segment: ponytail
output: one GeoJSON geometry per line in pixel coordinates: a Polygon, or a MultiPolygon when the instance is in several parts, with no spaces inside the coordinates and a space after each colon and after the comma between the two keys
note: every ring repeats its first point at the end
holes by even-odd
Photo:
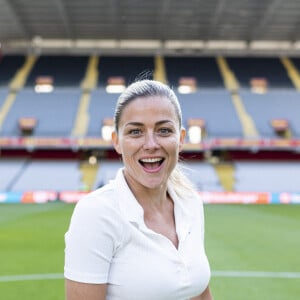
{"type": "Polygon", "coordinates": [[[196,189],[194,185],[188,178],[184,173],[182,170],[182,166],[178,164],[174,169],[170,175],[169,180],[170,185],[171,185],[178,197],[183,198],[184,198],[195,193],[196,189]]]}

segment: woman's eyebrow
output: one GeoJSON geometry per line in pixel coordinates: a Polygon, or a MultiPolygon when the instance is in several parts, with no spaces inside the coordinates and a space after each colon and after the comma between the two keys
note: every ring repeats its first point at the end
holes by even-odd
{"type": "Polygon", "coordinates": [[[129,122],[124,125],[126,126],[143,126],[144,124],[140,122],[129,122]]]}
{"type": "Polygon", "coordinates": [[[171,124],[175,123],[170,120],[162,120],[160,121],[159,121],[155,124],[157,125],[161,125],[167,123],[173,123],[171,124]]]}
{"type": "MultiPolygon", "coordinates": [[[[124,125],[126,126],[144,126],[144,123],[140,122],[129,122],[124,125]]],[[[170,120],[162,120],[157,122],[156,121],[155,125],[161,125],[167,123],[173,123],[171,124],[175,123],[170,120]]]]}

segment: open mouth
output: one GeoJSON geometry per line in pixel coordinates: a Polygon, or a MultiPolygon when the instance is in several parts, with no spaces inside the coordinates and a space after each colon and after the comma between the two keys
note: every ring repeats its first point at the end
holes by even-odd
{"type": "Polygon", "coordinates": [[[164,160],[163,158],[143,158],[145,159],[140,159],[139,162],[143,167],[145,169],[150,171],[154,171],[158,169],[159,169],[162,164],[164,160]]]}

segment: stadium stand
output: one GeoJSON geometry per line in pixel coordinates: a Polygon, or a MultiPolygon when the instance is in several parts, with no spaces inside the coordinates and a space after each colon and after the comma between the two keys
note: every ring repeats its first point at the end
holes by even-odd
{"type": "Polygon", "coordinates": [[[296,63],[297,65],[297,61],[294,61],[290,58],[286,57],[282,57],[281,60],[282,63],[286,70],[288,75],[296,90],[299,91],[300,89],[300,79],[299,66],[297,69],[296,63]]]}
{"type": "MultiPolygon", "coordinates": [[[[105,89],[108,79],[115,76],[122,76],[128,85],[139,76],[158,79],[171,84],[178,96],[182,106],[184,127],[187,127],[189,119],[200,119],[205,121],[206,140],[228,138],[232,139],[255,138],[265,139],[278,138],[270,123],[272,119],[288,119],[293,138],[300,137],[300,123],[299,114],[300,108],[299,93],[295,88],[300,67],[300,59],[294,58],[282,60],[278,58],[236,57],[191,57],[105,56],[101,57],[65,56],[25,57],[17,56],[15,61],[10,57],[4,57],[0,63],[0,101],[0,134],[2,138],[22,136],[17,121],[22,117],[34,117],[38,121],[31,137],[100,138],[103,120],[113,118],[114,108],[119,94],[108,94],[105,89]],[[34,88],[36,77],[45,75],[54,77],[54,91],[50,93],[35,93],[34,88]],[[179,94],[177,88],[180,77],[191,77],[196,79],[198,89],[192,94],[179,94]],[[251,93],[249,81],[253,77],[265,77],[269,84],[269,90],[264,94],[251,93]],[[292,70],[296,76],[293,81],[289,74],[292,70]],[[8,73],[3,72],[9,69],[8,73]]],[[[94,189],[104,184],[112,178],[121,164],[116,155],[100,160],[99,164],[93,165],[79,159],[75,159],[67,161],[49,156],[47,160],[40,160],[32,157],[28,160],[22,159],[0,158],[1,175],[6,174],[1,180],[0,190],[16,191],[49,189],[57,191],[70,190],[94,189]]],[[[236,191],[299,192],[299,163],[285,163],[274,160],[270,162],[253,160],[248,162],[233,161],[212,163],[202,158],[184,163],[188,175],[200,191],[236,191]]]]}
{"type": "Polygon", "coordinates": [[[196,79],[198,88],[200,89],[205,88],[224,88],[224,86],[216,61],[214,57],[165,57],[165,63],[168,82],[172,87],[177,87],[179,82],[180,77],[192,77],[196,79]]]}
{"type": "Polygon", "coordinates": [[[31,88],[25,88],[18,93],[15,101],[6,118],[3,123],[1,135],[6,136],[20,136],[20,131],[18,125],[19,118],[24,117],[33,117],[37,119],[37,125],[33,134],[35,136],[69,136],[73,127],[76,112],[81,94],[81,90],[78,88],[66,88],[56,89],[51,93],[37,93],[31,88]]]}
{"type": "Polygon", "coordinates": [[[299,116],[300,108],[300,96],[299,92],[292,90],[280,89],[275,91],[271,90],[264,94],[255,94],[247,90],[241,90],[240,94],[243,100],[245,106],[247,110],[251,115],[255,122],[257,128],[261,136],[269,138],[272,137],[277,137],[271,125],[271,119],[285,119],[289,121],[291,129],[293,136],[300,137],[300,120],[299,116]]]}
{"type": "MultiPolygon", "coordinates": [[[[300,65],[300,58],[294,57],[292,58],[289,59],[289,60],[292,64],[292,66],[293,70],[296,75],[297,79],[296,79],[299,83],[300,65]]],[[[300,89],[300,85],[298,82],[298,90],[300,89]]]]}
{"type": "Polygon", "coordinates": [[[109,182],[109,180],[113,179],[116,174],[117,170],[121,167],[122,167],[122,162],[118,160],[110,161],[112,160],[103,160],[101,161],[100,161],[97,172],[95,182],[93,188],[95,189],[109,182]]]}
{"type": "Polygon", "coordinates": [[[150,56],[143,56],[139,57],[131,56],[101,56],[98,66],[99,76],[99,86],[102,88],[106,87],[107,82],[110,77],[120,76],[124,78],[127,85],[133,82],[138,78],[144,78],[142,77],[152,78],[153,74],[154,66],[154,58],[150,56]]]}
{"type": "Polygon", "coordinates": [[[200,118],[205,120],[206,124],[207,137],[242,137],[243,135],[241,124],[231,100],[231,95],[226,89],[202,89],[197,92],[190,94],[182,94],[178,95],[182,108],[184,125],[187,126],[187,120],[190,118],[200,118]]]}
{"type": "Polygon", "coordinates": [[[0,60],[0,86],[3,87],[8,87],[11,80],[17,71],[17,70],[21,68],[25,61],[25,56],[19,55],[4,55],[0,60]]]}
{"type": "Polygon", "coordinates": [[[87,136],[92,136],[101,137],[101,129],[102,123],[105,118],[112,118],[114,114],[114,107],[118,98],[118,94],[107,94],[104,88],[99,88],[91,92],[91,96],[89,108],[89,124],[87,134],[87,136]]]}
{"type": "Polygon", "coordinates": [[[268,83],[268,88],[272,89],[273,88],[279,89],[280,88],[294,88],[290,79],[287,74],[285,69],[278,58],[268,57],[227,57],[226,59],[231,69],[235,74],[241,87],[244,88],[250,88],[250,80],[253,78],[265,78],[268,83]]]}
{"type": "Polygon", "coordinates": [[[0,176],[0,191],[9,191],[14,183],[21,174],[22,171],[26,164],[26,159],[24,158],[0,158],[0,171],[1,169],[0,176]]]}
{"type": "Polygon", "coordinates": [[[8,88],[6,87],[0,87],[0,108],[1,108],[9,92],[8,88]]]}
{"type": "Polygon", "coordinates": [[[261,162],[249,161],[247,162],[234,162],[235,170],[235,181],[234,190],[240,192],[261,192],[265,191],[272,192],[299,192],[300,180],[300,162],[261,162]]]}
{"type": "Polygon", "coordinates": [[[83,78],[86,67],[88,60],[88,56],[51,56],[43,55],[38,58],[26,81],[26,87],[35,87],[37,77],[42,76],[50,76],[53,78],[55,87],[78,87],[80,83],[83,78]]]}
{"type": "Polygon", "coordinates": [[[224,189],[221,184],[219,180],[218,174],[216,172],[212,164],[205,162],[196,162],[192,161],[188,162],[189,161],[181,163],[182,169],[183,171],[192,182],[199,191],[224,191],[224,189]]]}
{"type": "Polygon", "coordinates": [[[53,159],[45,160],[40,160],[36,159],[28,162],[25,168],[23,168],[22,176],[19,176],[11,188],[11,191],[37,191],[41,190],[52,191],[76,191],[81,189],[82,185],[81,178],[81,174],[78,165],[78,161],[58,160],[53,159]]]}

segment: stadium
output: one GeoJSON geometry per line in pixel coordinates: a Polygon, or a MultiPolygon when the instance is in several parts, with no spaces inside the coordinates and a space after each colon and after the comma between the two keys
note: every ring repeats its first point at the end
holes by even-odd
{"type": "Polygon", "coordinates": [[[1,299],[64,300],[63,262],[64,258],[64,238],[74,206],[83,195],[107,183],[122,165],[110,139],[113,128],[114,108],[118,97],[125,87],[139,78],[153,79],[169,84],[177,95],[183,110],[183,123],[188,132],[180,164],[197,188],[205,203],[206,247],[212,270],[211,288],[215,299],[246,300],[297,300],[300,294],[300,221],[300,49],[300,2],[296,0],[244,0],[182,1],[174,0],[152,1],[130,0],[116,1],[44,0],[36,1],[2,0],[0,14],[0,251],[1,258],[0,279],[1,299]]]}

